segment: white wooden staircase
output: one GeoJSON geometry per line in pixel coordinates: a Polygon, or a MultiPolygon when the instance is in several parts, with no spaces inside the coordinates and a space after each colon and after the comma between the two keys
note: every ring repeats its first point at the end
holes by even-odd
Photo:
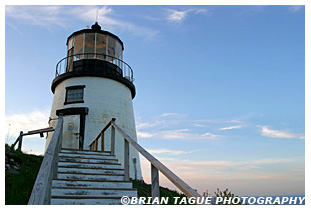
{"type": "Polygon", "coordinates": [[[121,198],[124,196],[133,197],[137,197],[137,190],[132,188],[129,170],[130,152],[129,147],[130,145],[148,160],[151,164],[151,194],[153,199],[160,198],[159,181],[159,170],[165,176],[188,197],[201,197],[201,195],[182,180],[123,131],[115,122],[115,118],[111,119],[89,146],[91,151],[67,150],[61,149],[63,122],[63,117],[60,113],[55,130],[44,157],[28,203],[30,205],[55,204],[79,205],[84,204],[95,204],[99,205],[104,204],[121,204],[121,198]],[[115,133],[116,131],[124,137],[124,170],[114,155],[115,153],[115,133]],[[104,133],[111,125],[111,152],[104,152],[104,133]],[[101,152],[98,152],[99,140],[101,138],[101,152]]]}
{"type": "Polygon", "coordinates": [[[58,205],[64,204],[65,205],[98,205],[121,204],[121,196],[137,197],[137,190],[132,188],[132,183],[124,180],[124,170],[116,157],[108,152],[100,152],[62,149],[59,154],[57,178],[52,180],[51,199],[51,204],[58,205]]]}

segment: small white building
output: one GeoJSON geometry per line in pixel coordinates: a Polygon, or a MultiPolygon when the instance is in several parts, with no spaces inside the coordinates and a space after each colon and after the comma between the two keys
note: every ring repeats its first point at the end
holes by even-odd
{"type": "MultiPolygon", "coordinates": [[[[136,131],[132,100],[135,96],[136,92],[133,82],[133,72],[130,66],[123,61],[123,52],[124,48],[123,43],[117,36],[107,31],[101,30],[101,27],[96,23],[89,29],[85,29],[75,32],[68,37],[67,42],[67,57],[60,60],[56,67],[56,75],[51,87],[54,97],[50,117],[49,124],[52,128],[56,126],[58,116],[60,113],[64,116],[62,148],[81,150],[89,150],[89,145],[95,138],[103,128],[112,118],[116,118],[116,124],[120,126],[130,137],[137,141],[136,131]]],[[[134,179],[142,179],[139,155],[137,151],[130,147],[130,177],[134,179]]],[[[123,165],[123,150],[124,144],[124,140],[120,134],[116,131],[115,155],[123,165]]],[[[110,141],[108,141],[110,134],[110,128],[106,133],[107,137],[105,143],[105,148],[110,151],[110,141]]],[[[53,133],[48,134],[46,144],[46,149],[50,141],[53,133]]]]}

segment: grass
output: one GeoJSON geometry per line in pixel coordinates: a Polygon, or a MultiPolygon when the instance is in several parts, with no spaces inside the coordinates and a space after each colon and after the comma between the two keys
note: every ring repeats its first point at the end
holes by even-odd
{"type": "Polygon", "coordinates": [[[10,160],[15,160],[12,162],[19,164],[19,172],[17,175],[10,170],[5,169],[5,205],[26,205],[28,202],[36,177],[41,165],[42,159],[43,161],[43,156],[40,156],[25,154],[18,150],[17,151],[12,149],[6,144],[5,149],[6,157],[10,160]]]}

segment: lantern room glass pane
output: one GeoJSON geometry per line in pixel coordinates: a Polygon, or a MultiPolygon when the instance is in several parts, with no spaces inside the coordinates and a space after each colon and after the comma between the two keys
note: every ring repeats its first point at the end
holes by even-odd
{"type": "Polygon", "coordinates": [[[77,35],[75,39],[75,54],[82,54],[83,52],[83,38],[84,34],[79,34],[81,35],[77,35]]]}
{"type": "Polygon", "coordinates": [[[74,37],[71,37],[68,42],[68,46],[67,49],[70,50],[73,46],[74,37]]]}
{"type": "Polygon", "coordinates": [[[68,72],[72,71],[72,67],[73,59],[72,55],[74,54],[74,37],[71,37],[68,42],[67,49],[67,54],[68,58],[67,61],[66,72],[68,72]]]}
{"type": "Polygon", "coordinates": [[[122,47],[119,41],[116,41],[116,52],[115,57],[118,58],[116,64],[118,67],[122,69],[122,65],[121,67],[122,63],[121,64],[122,56],[122,47]]]}
{"type": "Polygon", "coordinates": [[[116,52],[115,57],[119,59],[121,59],[122,52],[122,48],[121,44],[117,41],[116,42],[116,52]]]}
{"type": "Polygon", "coordinates": [[[107,37],[107,36],[102,34],[98,34],[97,32],[96,43],[96,56],[98,59],[105,60],[106,56],[103,55],[106,55],[107,37]]]}
{"type": "Polygon", "coordinates": [[[108,55],[112,57],[115,57],[116,45],[116,40],[113,38],[109,36],[108,37],[108,55]]]}
{"type": "Polygon", "coordinates": [[[95,52],[95,33],[86,33],[85,35],[84,52],[85,53],[93,53],[89,55],[86,55],[87,58],[91,58],[95,56],[94,54],[95,52]]]}

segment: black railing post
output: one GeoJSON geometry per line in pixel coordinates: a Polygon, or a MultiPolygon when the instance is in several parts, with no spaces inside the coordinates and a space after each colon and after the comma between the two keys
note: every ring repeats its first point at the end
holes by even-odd
{"type": "MultiPolygon", "coordinates": [[[[105,137],[104,132],[101,132],[101,151],[105,151],[105,137]]],[[[99,140],[95,141],[98,142],[98,141],[99,140]]]]}
{"type": "Polygon", "coordinates": [[[20,131],[20,134],[18,142],[18,150],[21,150],[22,146],[23,135],[23,131],[20,131]]]}
{"type": "Polygon", "coordinates": [[[112,118],[111,133],[111,155],[115,155],[115,129],[113,125],[113,123],[114,123],[116,119],[114,118],[112,118]]]}

